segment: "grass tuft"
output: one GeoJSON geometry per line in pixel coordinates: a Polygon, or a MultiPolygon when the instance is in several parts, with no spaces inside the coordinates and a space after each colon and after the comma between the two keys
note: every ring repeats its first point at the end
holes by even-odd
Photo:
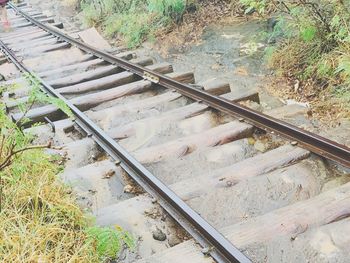
{"type": "MultiPolygon", "coordinates": [[[[63,170],[61,157],[47,154],[42,147],[31,145],[33,136],[23,131],[7,117],[4,105],[0,103],[0,240],[0,262],[99,262],[106,259],[116,259],[122,247],[131,247],[133,240],[129,234],[121,229],[109,229],[108,236],[92,235],[90,229],[94,229],[95,233],[106,231],[106,228],[92,227],[93,221],[77,206],[76,201],[71,189],[62,182],[57,175],[63,170]],[[103,242],[108,243],[107,249],[102,250],[93,244],[103,244],[103,242]]],[[[36,79],[31,77],[32,89],[28,105],[23,105],[23,111],[27,112],[33,101],[42,101],[63,107],[61,102],[48,97],[39,91],[36,79]]],[[[1,87],[3,91],[10,87],[1,87]]]]}
{"type": "MultiPolygon", "coordinates": [[[[57,179],[56,175],[62,168],[57,163],[57,157],[46,155],[42,149],[35,149],[26,151],[15,157],[12,164],[0,171],[1,181],[0,241],[0,262],[66,262],[70,261],[81,262],[98,262],[98,257],[93,248],[86,243],[87,237],[84,231],[88,227],[89,222],[80,209],[76,205],[70,189],[65,186],[57,179]]],[[[0,113],[1,139],[6,137],[9,141],[16,140],[18,148],[28,146],[31,138],[23,134],[5,115],[2,106],[0,113]],[[11,130],[11,135],[6,134],[11,130]]],[[[6,146],[6,142],[2,147],[2,154],[6,146]]]]}
{"type": "Polygon", "coordinates": [[[328,102],[342,104],[342,109],[348,115],[350,112],[350,106],[348,100],[350,77],[350,31],[349,27],[350,21],[350,6],[349,1],[332,1],[328,0],[314,1],[303,1],[299,0],[295,1],[257,0],[239,0],[249,11],[253,9],[261,15],[269,14],[273,11],[278,21],[270,38],[278,40],[273,50],[269,48],[268,52],[269,64],[273,68],[282,76],[290,80],[297,80],[300,85],[297,96],[321,106],[328,102]],[[327,97],[327,101],[323,100],[327,97]]]}
{"type": "Polygon", "coordinates": [[[120,252],[123,245],[125,245],[130,248],[134,248],[135,244],[133,239],[128,232],[124,231],[119,226],[115,226],[115,229],[107,227],[92,227],[87,229],[88,241],[95,247],[98,254],[99,258],[103,261],[107,259],[113,258],[120,252]]]}
{"type": "Polygon", "coordinates": [[[120,34],[129,48],[134,48],[138,46],[142,42],[151,35],[152,27],[152,23],[151,19],[147,13],[141,13],[136,16],[132,14],[127,14],[113,15],[104,22],[104,31],[108,37],[114,37],[120,34]]]}
{"type": "Polygon", "coordinates": [[[156,31],[171,24],[171,22],[178,23],[181,21],[186,8],[187,0],[123,0],[119,1],[111,0],[104,0],[100,1],[90,0],[82,1],[82,13],[86,25],[91,26],[101,26],[106,35],[110,37],[114,37],[119,36],[126,44],[130,49],[139,46],[143,41],[152,37],[156,31]]]}

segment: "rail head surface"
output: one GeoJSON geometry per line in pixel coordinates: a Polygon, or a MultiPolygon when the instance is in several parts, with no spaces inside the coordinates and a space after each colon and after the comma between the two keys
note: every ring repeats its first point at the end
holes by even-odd
{"type": "Polygon", "coordinates": [[[168,77],[140,66],[97,49],[87,44],[81,42],[71,37],[48,25],[43,24],[22,11],[13,4],[9,3],[10,7],[38,27],[73,45],[110,63],[121,67],[139,76],[152,81],[164,87],[177,91],[185,96],[204,103],[215,109],[225,112],[231,115],[243,117],[247,121],[262,129],[274,132],[292,141],[296,141],[303,147],[318,155],[334,161],[350,169],[350,148],[323,137],[302,129],[283,121],[277,119],[236,103],[217,96],[212,95],[206,92],[179,82],[168,77]]]}
{"type": "MultiPolygon", "coordinates": [[[[150,172],[123,148],[100,128],[73,104],[42,79],[37,77],[41,85],[41,89],[47,94],[62,100],[70,109],[76,119],[77,124],[89,134],[113,159],[117,161],[124,170],[149,193],[154,196],[166,211],[182,226],[186,229],[202,247],[209,248],[209,254],[218,262],[238,262],[247,263],[251,261],[209,223],[200,216],[155,176],[150,172]]],[[[23,73],[33,74],[17,57],[9,47],[0,39],[0,49],[13,64],[23,73]]],[[[39,23],[10,3],[10,7],[34,24],[39,23]]],[[[51,28],[46,30],[54,35],[63,33],[55,31],[51,32],[51,28]]]]}

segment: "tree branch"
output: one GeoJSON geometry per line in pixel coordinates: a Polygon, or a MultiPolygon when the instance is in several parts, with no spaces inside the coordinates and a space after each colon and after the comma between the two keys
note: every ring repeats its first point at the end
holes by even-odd
{"type": "Polygon", "coordinates": [[[50,142],[46,145],[35,145],[29,146],[16,150],[14,150],[14,147],[11,147],[11,149],[8,154],[5,158],[3,162],[0,165],[0,171],[1,171],[6,167],[10,165],[12,161],[11,159],[16,155],[25,151],[35,149],[51,148],[51,142],[50,142]]]}

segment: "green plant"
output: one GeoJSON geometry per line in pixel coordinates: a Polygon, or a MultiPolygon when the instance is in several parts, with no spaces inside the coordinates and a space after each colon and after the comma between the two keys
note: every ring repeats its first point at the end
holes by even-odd
{"type": "Polygon", "coordinates": [[[41,146],[30,145],[33,136],[23,133],[6,115],[2,104],[0,104],[0,185],[1,189],[0,196],[0,262],[36,262],[40,261],[51,262],[67,262],[71,260],[79,262],[98,262],[98,258],[93,248],[87,244],[87,237],[84,231],[88,226],[89,221],[84,216],[80,209],[75,205],[73,196],[69,195],[70,190],[59,181],[56,175],[60,168],[57,162],[58,157],[54,158],[43,151],[41,146]]]}
{"type": "MultiPolygon", "coordinates": [[[[42,149],[51,145],[31,145],[33,138],[31,134],[25,133],[13,122],[6,116],[4,105],[0,103],[0,262],[7,262],[100,262],[100,258],[114,258],[112,254],[117,253],[124,244],[129,248],[133,248],[133,240],[130,234],[118,228],[114,231],[90,226],[92,222],[75,203],[75,197],[71,194],[72,190],[61,182],[57,176],[62,170],[62,157],[45,153],[42,149]]],[[[35,91],[32,100],[44,95],[35,91]]],[[[37,79],[28,76],[34,83],[37,79]]]]}
{"type": "Polygon", "coordinates": [[[239,0],[249,8],[255,8],[259,13],[264,13],[268,6],[274,6],[279,15],[278,22],[273,33],[281,35],[282,30],[284,39],[280,43],[271,57],[271,65],[275,67],[279,67],[284,74],[298,78],[305,79],[312,79],[317,82],[324,83],[325,81],[336,80],[335,76],[341,71],[342,65],[339,53],[349,54],[350,38],[349,36],[350,30],[348,26],[350,22],[349,2],[341,1],[332,1],[328,0],[314,1],[296,0],[298,1],[282,1],[272,0],[268,1],[256,0],[239,0]]]}
{"type": "Polygon", "coordinates": [[[17,155],[25,151],[31,149],[27,146],[29,142],[29,138],[23,135],[21,131],[16,124],[7,120],[7,116],[5,114],[5,110],[3,105],[0,105],[0,123],[2,124],[0,130],[0,172],[6,168],[6,167],[10,166],[16,156],[17,155]]]}
{"type": "Polygon", "coordinates": [[[245,12],[247,14],[253,12],[251,11],[256,11],[261,14],[265,13],[267,6],[267,1],[263,0],[258,1],[254,0],[240,0],[239,2],[244,6],[246,7],[245,12]]]}
{"type": "Polygon", "coordinates": [[[25,114],[35,103],[43,103],[50,104],[54,105],[65,113],[68,117],[73,118],[73,114],[68,106],[62,100],[48,95],[44,93],[41,89],[41,85],[40,81],[37,76],[33,75],[34,74],[25,73],[24,76],[29,85],[30,91],[28,101],[20,105],[19,106],[20,110],[25,114]]]}
{"type": "Polygon", "coordinates": [[[104,22],[105,29],[105,33],[110,37],[116,36],[117,34],[122,35],[129,48],[133,48],[136,47],[142,43],[144,39],[150,35],[152,30],[152,22],[148,14],[140,13],[137,17],[133,14],[127,14],[113,15],[104,22]]]}
{"type": "Polygon", "coordinates": [[[146,39],[151,38],[156,30],[170,25],[173,20],[176,24],[180,22],[186,9],[186,0],[123,0],[119,1],[113,0],[84,0],[82,3],[82,12],[85,23],[91,26],[102,26],[105,32],[108,37],[113,37],[117,36],[122,38],[130,49],[138,46],[146,39]]]}
{"type": "Polygon", "coordinates": [[[96,9],[93,4],[82,4],[82,14],[84,24],[88,26],[94,26],[100,23],[103,19],[103,17],[101,11],[96,9]]]}
{"type": "Polygon", "coordinates": [[[350,84],[350,54],[346,56],[342,56],[339,60],[338,66],[337,67],[335,73],[339,74],[344,80],[346,84],[350,84]]]}
{"type": "Polygon", "coordinates": [[[273,24],[273,31],[268,38],[268,43],[277,43],[272,47],[267,47],[265,56],[268,60],[268,64],[279,74],[289,79],[297,79],[300,84],[297,97],[309,100],[314,109],[324,115],[349,116],[350,112],[349,88],[350,78],[350,1],[318,0],[297,0],[293,1],[267,0],[239,0],[245,7],[246,12],[257,12],[260,16],[272,15],[278,22],[273,24]]]}
{"type": "Polygon", "coordinates": [[[117,225],[114,229],[107,227],[91,227],[87,229],[88,241],[96,247],[96,250],[101,260],[110,259],[116,259],[123,245],[125,245],[129,248],[134,248],[135,244],[134,245],[134,240],[131,235],[127,232],[123,230],[117,225]]]}
{"type": "Polygon", "coordinates": [[[148,10],[162,16],[169,17],[173,18],[176,22],[180,21],[184,12],[186,8],[186,1],[184,0],[148,0],[148,10]]]}
{"type": "Polygon", "coordinates": [[[135,10],[139,11],[143,9],[145,5],[144,0],[118,0],[120,1],[112,0],[82,0],[81,3],[83,18],[84,22],[89,26],[93,26],[98,25],[103,23],[113,15],[129,13],[134,13],[135,10]]]}

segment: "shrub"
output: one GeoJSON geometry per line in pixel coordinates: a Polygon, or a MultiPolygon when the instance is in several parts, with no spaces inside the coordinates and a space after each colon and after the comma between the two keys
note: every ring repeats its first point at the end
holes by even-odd
{"type": "Polygon", "coordinates": [[[0,237],[0,262],[67,262],[71,260],[79,262],[98,262],[98,257],[93,248],[87,245],[87,237],[83,230],[88,226],[88,221],[79,208],[75,205],[73,196],[69,194],[69,189],[60,182],[56,176],[61,168],[58,164],[59,158],[45,154],[43,150],[30,145],[31,136],[26,135],[5,115],[3,105],[0,105],[0,179],[1,186],[0,237]]]}
{"type": "Polygon", "coordinates": [[[146,39],[152,36],[157,29],[169,25],[171,21],[178,23],[181,21],[186,8],[186,0],[123,0],[119,1],[115,0],[103,0],[99,1],[93,0],[84,0],[82,3],[82,12],[85,23],[90,26],[102,26],[107,36],[112,37],[121,36],[129,48],[133,48],[138,46],[146,39]]]}
{"type": "Polygon", "coordinates": [[[172,18],[177,24],[181,19],[186,7],[186,2],[183,0],[148,0],[148,10],[157,14],[165,17],[169,17],[172,18]]]}
{"type": "Polygon", "coordinates": [[[104,31],[108,37],[114,37],[118,35],[123,37],[128,47],[131,48],[137,47],[141,43],[151,34],[152,30],[151,22],[152,23],[151,19],[148,14],[140,13],[137,15],[127,13],[125,14],[113,15],[106,20],[103,24],[104,26],[104,31]]]}
{"type": "MultiPolygon", "coordinates": [[[[98,262],[102,259],[116,259],[122,244],[131,247],[134,241],[129,234],[121,229],[110,229],[106,236],[107,229],[96,227],[90,227],[91,221],[75,203],[75,197],[71,194],[72,190],[62,183],[56,175],[63,170],[61,165],[63,161],[61,157],[45,153],[43,149],[51,145],[31,145],[34,136],[22,131],[18,126],[19,122],[13,123],[6,115],[4,105],[0,103],[0,262],[98,262]]],[[[37,78],[31,75],[24,75],[30,84],[31,90],[28,102],[20,107],[25,115],[36,100],[47,103],[52,103],[70,115],[71,113],[61,101],[47,96],[39,90],[39,84],[37,78]]],[[[10,86],[1,86],[0,92],[14,88],[10,86]]]]}
{"type": "Polygon", "coordinates": [[[131,237],[129,233],[123,230],[117,225],[114,229],[107,227],[92,227],[88,228],[86,232],[88,237],[88,242],[94,246],[101,261],[105,261],[107,259],[115,259],[118,254],[120,253],[121,249],[124,244],[129,248],[133,248],[135,246],[133,238],[131,237]]]}
{"type": "Polygon", "coordinates": [[[343,85],[350,82],[350,31],[349,27],[350,21],[350,4],[348,1],[314,0],[281,1],[273,0],[266,1],[260,0],[239,0],[249,9],[254,8],[262,14],[266,13],[266,10],[272,6],[279,16],[278,23],[275,28],[274,34],[283,34],[283,39],[270,54],[270,65],[275,68],[285,76],[291,77],[306,81],[312,81],[320,89],[329,88],[343,92],[350,89],[343,85]]]}

